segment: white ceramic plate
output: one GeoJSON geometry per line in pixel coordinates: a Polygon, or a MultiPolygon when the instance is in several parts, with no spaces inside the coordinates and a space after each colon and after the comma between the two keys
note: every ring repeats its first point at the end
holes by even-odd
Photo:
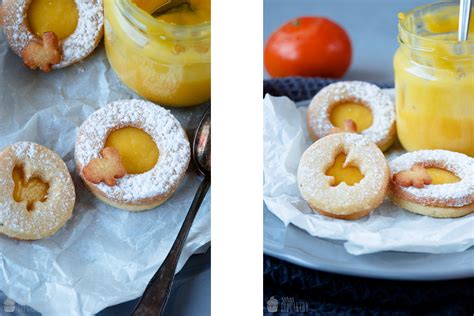
{"type": "Polygon", "coordinates": [[[286,226],[264,206],[264,253],[271,256],[308,268],[334,273],[373,278],[404,280],[441,280],[474,277],[474,247],[460,253],[438,254],[391,252],[382,252],[366,255],[354,256],[348,253],[344,248],[341,241],[330,240],[314,237],[302,230],[292,225],[286,226]]]}
{"type": "MultiPolygon", "coordinates": [[[[391,251],[355,256],[348,253],[343,246],[343,241],[332,240],[315,237],[291,224],[287,227],[264,206],[264,253],[271,256],[305,267],[317,270],[349,275],[374,278],[405,280],[439,280],[474,277],[474,246],[463,252],[439,254],[399,252],[391,251]]],[[[297,106],[307,106],[309,101],[297,102],[297,106]]]]}

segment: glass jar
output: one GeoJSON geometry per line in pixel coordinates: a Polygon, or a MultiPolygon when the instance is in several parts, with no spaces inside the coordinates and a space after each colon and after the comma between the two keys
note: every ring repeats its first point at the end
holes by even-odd
{"type": "Polygon", "coordinates": [[[459,2],[440,2],[419,7],[405,14],[399,14],[399,48],[394,57],[394,63],[396,98],[397,126],[398,138],[405,149],[409,151],[421,149],[445,149],[459,152],[474,156],[474,41],[473,22],[470,29],[468,41],[461,42],[457,41],[457,30],[459,2]]]}
{"type": "Polygon", "coordinates": [[[177,25],[159,20],[139,8],[130,0],[105,0],[105,46],[108,59],[112,67],[123,83],[143,97],[161,105],[180,107],[198,105],[210,99],[210,33],[210,22],[193,25],[177,25]]]}

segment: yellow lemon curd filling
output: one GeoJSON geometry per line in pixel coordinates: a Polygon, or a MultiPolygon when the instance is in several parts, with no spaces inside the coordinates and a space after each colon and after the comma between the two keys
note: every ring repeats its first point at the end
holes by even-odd
{"type": "MultiPolygon", "coordinates": [[[[458,13],[459,7],[447,7],[439,10],[435,12],[429,12],[421,17],[427,31],[434,34],[444,34],[453,35],[457,32],[459,24],[459,18],[458,13]]],[[[474,32],[474,24],[470,23],[469,28],[469,33],[474,32]]]]}
{"type": "Polygon", "coordinates": [[[191,0],[189,4],[183,4],[157,16],[150,14],[161,1],[129,0],[121,1],[105,1],[106,26],[105,31],[105,45],[108,58],[113,68],[124,84],[140,95],[161,105],[170,106],[193,106],[209,100],[210,96],[210,0],[191,0]],[[116,2],[128,2],[128,11],[124,13],[116,2]],[[130,20],[138,21],[137,25],[133,24],[130,20]],[[125,18],[123,14],[129,14],[130,18],[125,18]]]}
{"type": "MultiPolygon", "coordinates": [[[[159,15],[155,16],[155,18],[164,22],[180,25],[189,25],[205,23],[210,21],[210,15],[211,9],[210,4],[210,0],[189,0],[189,3],[184,3],[159,15]]],[[[165,0],[133,0],[134,3],[140,8],[148,13],[152,14],[159,7],[168,2],[165,0]]]]}
{"type": "Polygon", "coordinates": [[[432,184],[436,185],[437,184],[444,184],[455,183],[460,181],[460,178],[456,176],[456,175],[449,171],[441,168],[433,167],[428,167],[430,168],[426,168],[427,173],[431,176],[432,180],[432,184]]]}
{"type": "Polygon", "coordinates": [[[395,82],[396,90],[396,117],[398,138],[405,149],[409,151],[424,149],[444,149],[460,152],[474,157],[474,53],[474,27],[472,22],[469,32],[469,42],[457,42],[458,6],[449,6],[417,17],[409,13],[399,15],[400,23],[400,47],[394,57],[395,82]]]}
{"type": "Polygon", "coordinates": [[[339,128],[344,128],[344,120],[350,119],[356,123],[358,133],[368,128],[372,125],[373,121],[373,116],[371,110],[367,107],[361,104],[355,103],[342,103],[336,105],[331,109],[330,114],[330,120],[333,125],[339,128]]]}
{"type": "Polygon", "coordinates": [[[132,127],[126,127],[114,131],[110,133],[105,143],[105,147],[112,147],[118,150],[120,156],[127,173],[132,174],[139,174],[151,170],[157,163],[159,156],[159,151],[157,146],[149,134],[140,129],[132,127]]]}
{"type": "Polygon", "coordinates": [[[74,0],[33,0],[28,9],[27,17],[30,29],[33,33],[42,38],[44,32],[54,32],[60,40],[64,39],[71,35],[75,30],[78,22],[78,11],[74,0]]]}
{"type": "Polygon", "coordinates": [[[16,202],[27,201],[27,210],[32,211],[35,202],[42,202],[46,201],[48,193],[49,185],[37,177],[34,177],[26,181],[22,167],[15,167],[12,172],[12,176],[14,183],[13,197],[16,202]]]}
{"type": "Polygon", "coordinates": [[[356,166],[350,166],[342,167],[346,159],[346,154],[340,152],[336,157],[334,162],[332,166],[327,169],[326,175],[331,176],[335,179],[331,184],[331,186],[336,186],[343,182],[350,186],[351,186],[361,181],[365,177],[356,166]]]}

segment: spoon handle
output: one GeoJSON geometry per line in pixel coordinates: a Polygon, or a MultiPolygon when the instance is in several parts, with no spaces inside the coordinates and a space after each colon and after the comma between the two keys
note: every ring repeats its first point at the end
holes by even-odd
{"type": "Polygon", "coordinates": [[[163,263],[148,284],[139,302],[133,311],[132,315],[136,316],[163,315],[164,311],[171,289],[178,261],[192,224],[202,202],[210,186],[210,177],[206,176],[201,183],[196,193],[192,203],[184,221],[176,239],[171,249],[163,263]]]}
{"type": "Polygon", "coordinates": [[[461,0],[460,3],[459,21],[458,30],[458,40],[461,41],[466,41],[468,37],[471,8],[471,0],[461,0]]]}

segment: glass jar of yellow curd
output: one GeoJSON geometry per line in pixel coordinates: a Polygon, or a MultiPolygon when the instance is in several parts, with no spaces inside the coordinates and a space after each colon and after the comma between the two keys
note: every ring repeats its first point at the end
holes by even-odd
{"type": "Polygon", "coordinates": [[[210,39],[211,35],[210,26],[210,0],[194,0],[200,8],[193,10],[188,7],[173,9],[161,16],[154,16],[148,12],[146,6],[151,2],[135,0],[105,0],[105,46],[108,59],[112,67],[123,83],[143,97],[161,105],[180,107],[198,105],[210,99],[210,39]],[[140,2],[144,4],[139,7],[140,2]]]}
{"type": "Polygon", "coordinates": [[[399,48],[394,57],[395,86],[396,90],[397,131],[399,140],[405,149],[409,151],[421,149],[445,149],[459,152],[474,156],[474,30],[472,22],[469,32],[469,40],[462,42],[457,41],[459,2],[440,2],[419,7],[405,14],[399,14],[399,48]]]}

